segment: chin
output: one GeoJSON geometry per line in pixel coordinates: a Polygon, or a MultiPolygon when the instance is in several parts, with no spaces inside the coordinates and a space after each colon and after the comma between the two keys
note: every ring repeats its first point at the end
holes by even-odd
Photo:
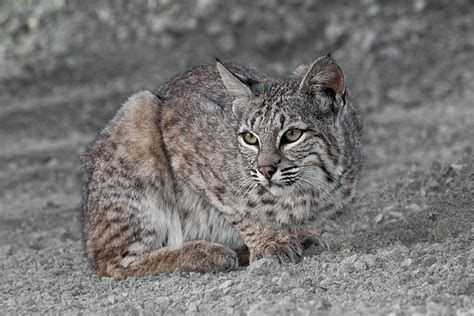
{"type": "Polygon", "coordinates": [[[277,196],[283,196],[291,193],[294,191],[290,188],[292,187],[284,186],[283,186],[273,183],[267,183],[265,186],[265,187],[272,195],[277,196]]]}

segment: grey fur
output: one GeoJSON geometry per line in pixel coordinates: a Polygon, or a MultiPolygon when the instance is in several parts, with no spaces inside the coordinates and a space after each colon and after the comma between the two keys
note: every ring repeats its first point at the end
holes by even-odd
{"type": "Polygon", "coordinates": [[[88,252],[100,275],[118,276],[159,274],[177,269],[202,272],[227,270],[235,267],[238,261],[236,252],[249,247],[250,261],[269,256],[283,262],[297,262],[301,256],[303,244],[316,237],[317,230],[325,219],[352,197],[361,165],[360,144],[361,122],[358,110],[346,94],[342,71],[332,59],[328,56],[321,58],[303,72],[301,66],[295,75],[282,79],[274,79],[237,64],[200,65],[166,83],[157,92],[162,98],[145,91],[131,97],[104,130],[86,155],[84,197],[85,228],[88,252]],[[283,134],[293,127],[305,131],[297,142],[285,144],[283,134]],[[258,171],[260,166],[272,166],[276,171],[270,182],[258,171]],[[247,145],[241,134],[249,132],[258,137],[258,146],[247,145]]]}

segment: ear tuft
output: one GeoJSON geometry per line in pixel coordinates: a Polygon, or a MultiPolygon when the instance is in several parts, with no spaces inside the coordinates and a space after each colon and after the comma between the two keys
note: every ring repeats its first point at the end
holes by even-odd
{"type": "Polygon", "coordinates": [[[251,89],[246,83],[246,81],[251,82],[255,82],[240,75],[235,74],[230,70],[216,57],[216,66],[223,82],[223,83],[233,100],[233,105],[232,109],[235,115],[240,116],[243,112],[245,108],[248,104],[250,100],[253,95],[251,89]]]}

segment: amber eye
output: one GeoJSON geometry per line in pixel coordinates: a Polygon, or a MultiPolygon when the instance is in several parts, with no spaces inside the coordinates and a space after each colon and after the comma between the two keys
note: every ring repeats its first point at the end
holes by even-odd
{"type": "Polygon", "coordinates": [[[303,133],[302,130],[295,128],[293,129],[291,129],[285,132],[283,138],[284,136],[284,141],[287,143],[295,142],[296,141],[300,138],[303,133]]]}
{"type": "Polygon", "coordinates": [[[243,139],[247,144],[252,145],[256,145],[258,143],[258,139],[257,138],[254,134],[250,133],[246,133],[244,134],[243,135],[243,139]]]}

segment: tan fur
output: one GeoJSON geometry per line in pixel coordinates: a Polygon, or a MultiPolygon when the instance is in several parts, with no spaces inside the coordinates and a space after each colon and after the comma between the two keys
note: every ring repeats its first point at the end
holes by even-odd
{"type": "Polygon", "coordinates": [[[317,241],[321,223],[351,197],[360,167],[360,128],[356,108],[332,107],[331,95],[321,90],[309,94],[297,87],[333,83],[326,78],[336,78],[340,69],[328,56],[311,66],[296,70],[297,80],[291,78],[276,85],[268,78],[244,67],[231,64],[203,65],[175,78],[160,88],[160,97],[148,91],[142,91],[129,98],[91,146],[84,159],[84,227],[87,251],[98,275],[118,277],[155,275],[176,270],[200,272],[223,272],[235,269],[238,265],[269,257],[283,263],[300,261],[305,247],[317,241]],[[308,126],[302,145],[275,147],[285,129],[296,124],[308,126]],[[259,148],[245,145],[239,135],[244,128],[258,134],[259,148]],[[259,165],[275,164],[272,186],[257,170],[259,165]],[[329,109],[332,113],[321,115],[329,109]]]}

